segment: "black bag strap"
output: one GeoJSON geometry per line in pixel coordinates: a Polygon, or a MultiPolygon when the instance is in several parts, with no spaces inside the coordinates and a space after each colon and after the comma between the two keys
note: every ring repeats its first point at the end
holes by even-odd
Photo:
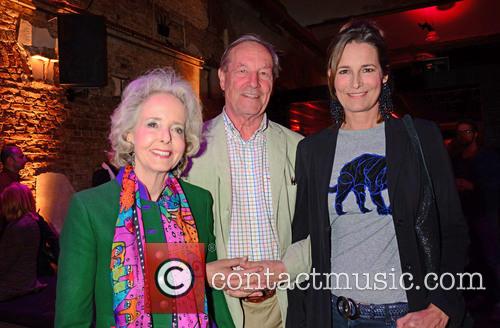
{"type": "Polygon", "coordinates": [[[419,137],[414,126],[412,117],[406,113],[402,119],[404,123],[409,136],[413,147],[415,152],[419,154],[419,157],[424,169],[429,185],[431,191],[433,196],[435,195],[432,182],[427,166],[421,145],[419,137]]]}

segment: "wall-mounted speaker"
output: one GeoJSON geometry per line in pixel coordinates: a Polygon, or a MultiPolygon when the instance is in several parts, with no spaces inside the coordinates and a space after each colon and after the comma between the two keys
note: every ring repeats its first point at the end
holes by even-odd
{"type": "Polygon", "coordinates": [[[104,16],[73,14],[62,14],[58,16],[58,39],[60,84],[65,85],[88,87],[94,87],[105,86],[107,83],[107,45],[106,22],[104,16]]]}

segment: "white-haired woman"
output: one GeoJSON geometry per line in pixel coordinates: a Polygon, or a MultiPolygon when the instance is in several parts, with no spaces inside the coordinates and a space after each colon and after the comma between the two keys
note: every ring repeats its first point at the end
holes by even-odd
{"type": "MultiPolygon", "coordinates": [[[[95,309],[96,327],[205,327],[214,322],[220,327],[232,327],[233,324],[221,291],[207,289],[203,308],[194,313],[151,314],[148,306],[151,302],[148,285],[156,283],[147,279],[146,252],[150,243],[203,243],[207,246],[206,263],[216,260],[213,232],[212,199],[207,191],[178,179],[188,158],[198,151],[202,121],[200,103],[188,83],[177,76],[173,70],[156,69],[132,81],[124,91],[121,102],[112,115],[111,133],[109,137],[114,154],[113,163],[121,168],[117,178],[101,186],[80,192],[73,197],[61,236],[61,253],[57,292],[56,327],[87,327],[92,324],[95,309]]],[[[207,274],[209,283],[214,272],[228,271],[239,263],[239,259],[217,261],[207,264],[207,274]]]]}

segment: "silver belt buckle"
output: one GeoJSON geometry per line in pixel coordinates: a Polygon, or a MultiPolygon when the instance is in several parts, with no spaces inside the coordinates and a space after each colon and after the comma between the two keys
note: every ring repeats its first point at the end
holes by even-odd
{"type": "Polygon", "coordinates": [[[339,296],[336,303],[337,309],[342,316],[343,318],[353,320],[359,318],[360,314],[360,310],[358,304],[353,301],[352,299],[341,296],[339,296]]]}

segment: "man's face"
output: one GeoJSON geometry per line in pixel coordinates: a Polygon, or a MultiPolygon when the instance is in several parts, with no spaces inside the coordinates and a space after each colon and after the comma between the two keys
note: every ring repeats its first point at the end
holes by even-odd
{"type": "Polygon", "coordinates": [[[20,148],[16,147],[15,147],[11,150],[11,154],[7,160],[7,162],[9,166],[13,171],[18,172],[23,169],[27,161],[27,159],[20,148]]]}
{"type": "Polygon", "coordinates": [[[457,139],[462,146],[467,146],[474,142],[475,141],[477,137],[477,133],[474,129],[473,127],[468,124],[464,123],[458,125],[456,129],[457,139]]]}
{"type": "Polygon", "coordinates": [[[225,107],[229,116],[245,119],[262,115],[265,111],[270,98],[273,86],[273,63],[272,56],[266,48],[258,43],[249,41],[241,43],[232,49],[229,55],[229,60],[227,66],[219,69],[219,73],[220,85],[225,95],[225,107]]]}

